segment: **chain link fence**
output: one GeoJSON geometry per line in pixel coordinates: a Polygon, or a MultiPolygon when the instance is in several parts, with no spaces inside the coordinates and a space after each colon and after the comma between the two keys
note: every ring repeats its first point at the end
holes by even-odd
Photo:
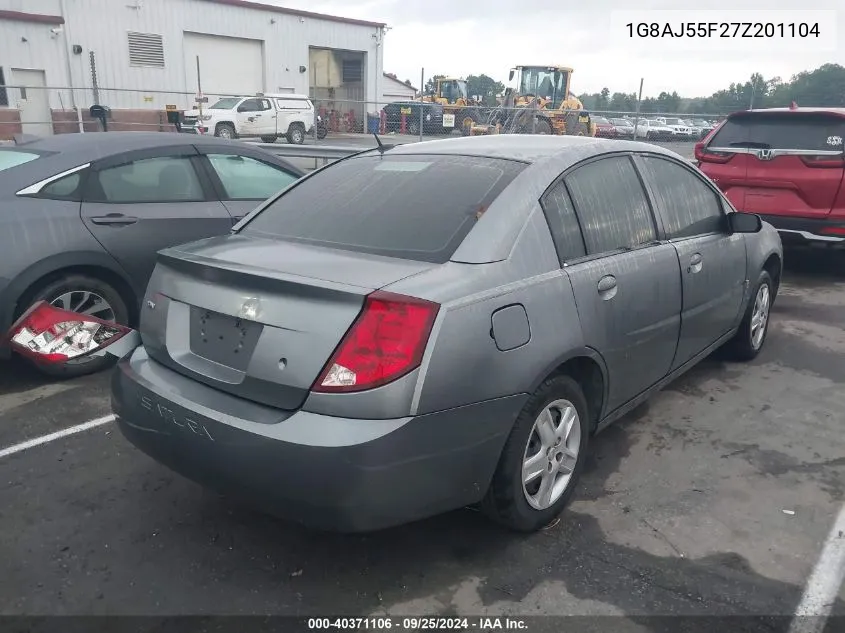
{"type": "Polygon", "coordinates": [[[384,102],[335,98],[321,94],[319,98],[312,96],[313,109],[295,95],[254,96],[230,94],[206,94],[199,98],[195,92],[115,89],[101,86],[89,88],[14,86],[0,86],[0,140],[13,138],[17,133],[38,136],[80,132],[113,131],[178,131],[274,141],[330,143],[335,139],[377,134],[427,138],[505,133],[572,134],[666,142],[688,142],[700,139],[723,117],[694,113],[645,113],[606,111],[590,111],[588,120],[578,111],[552,111],[529,106],[515,107],[505,99],[502,105],[491,107],[437,103],[412,97],[384,102]],[[243,108],[242,98],[265,102],[267,110],[243,108]],[[103,117],[92,116],[91,106],[103,106],[103,117]],[[303,134],[291,134],[292,126],[301,126],[303,134]]]}

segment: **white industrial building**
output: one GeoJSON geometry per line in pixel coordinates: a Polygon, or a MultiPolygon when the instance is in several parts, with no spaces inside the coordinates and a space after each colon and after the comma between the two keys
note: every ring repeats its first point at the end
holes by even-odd
{"type": "Polygon", "coordinates": [[[360,121],[367,112],[377,112],[385,93],[383,67],[383,42],[386,29],[382,23],[336,17],[242,0],[0,0],[0,83],[10,87],[0,90],[0,125],[10,117],[2,109],[17,110],[27,133],[46,134],[58,110],[70,115],[73,107],[87,108],[96,101],[117,111],[155,111],[157,116],[170,104],[181,110],[193,107],[199,88],[197,62],[198,58],[202,91],[210,100],[223,95],[246,95],[258,93],[306,93],[317,99],[319,106],[345,113],[352,109],[360,121]]]}
{"type": "Polygon", "coordinates": [[[383,105],[391,102],[412,100],[416,98],[418,91],[413,85],[403,82],[396,77],[385,72],[380,100],[383,105]]]}

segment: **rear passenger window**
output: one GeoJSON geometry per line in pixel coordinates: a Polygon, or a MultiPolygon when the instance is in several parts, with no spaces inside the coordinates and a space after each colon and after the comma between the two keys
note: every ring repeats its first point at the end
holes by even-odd
{"type": "Polygon", "coordinates": [[[570,197],[563,182],[560,182],[544,196],[541,203],[550,226],[552,235],[561,264],[586,255],[586,251],[578,220],[570,197]]]}
{"type": "Polygon", "coordinates": [[[719,232],[724,229],[724,218],[719,196],[687,169],[662,157],[641,157],[644,177],[651,183],[654,197],[668,238],[684,238],[699,235],[719,232]]]}
{"type": "Polygon", "coordinates": [[[565,179],[580,221],[587,253],[591,255],[635,247],[655,241],[656,233],[647,198],[634,168],[629,158],[625,156],[604,158],[578,168],[565,179]]]}
{"type": "Polygon", "coordinates": [[[39,197],[53,199],[53,198],[64,199],[72,198],[77,199],[79,196],[79,187],[82,177],[82,172],[76,172],[55,181],[43,187],[39,193],[39,197]]]}

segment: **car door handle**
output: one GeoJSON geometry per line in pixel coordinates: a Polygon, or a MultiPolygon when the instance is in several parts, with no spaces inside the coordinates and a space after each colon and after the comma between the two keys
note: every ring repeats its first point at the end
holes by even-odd
{"type": "Polygon", "coordinates": [[[91,222],[98,225],[114,225],[118,226],[123,225],[130,225],[135,223],[138,221],[138,217],[127,216],[115,213],[113,214],[108,214],[105,216],[95,216],[90,218],[91,222]]]}
{"type": "Polygon", "coordinates": [[[689,262],[689,266],[687,270],[688,273],[698,273],[702,268],[702,263],[703,259],[700,253],[694,253],[690,258],[689,262]]]}
{"type": "Polygon", "coordinates": [[[617,279],[612,275],[607,275],[599,280],[597,287],[599,294],[603,300],[608,300],[613,298],[617,292],[617,279]]]}

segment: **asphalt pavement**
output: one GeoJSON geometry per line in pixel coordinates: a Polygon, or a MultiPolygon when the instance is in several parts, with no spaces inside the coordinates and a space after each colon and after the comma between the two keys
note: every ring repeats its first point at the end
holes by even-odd
{"type": "MultiPolygon", "coordinates": [[[[309,531],[266,516],[209,492],[163,468],[133,448],[110,423],[0,458],[0,615],[208,614],[365,615],[375,614],[608,615],[641,631],[665,630],[647,615],[792,615],[845,496],[845,439],[843,432],[845,365],[845,259],[824,254],[788,253],[788,271],[773,311],[767,347],[752,364],[733,364],[715,355],[595,439],[588,467],[574,502],[555,525],[529,537],[501,531],[468,509],[371,535],[339,536],[309,531]]],[[[45,380],[20,361],[0,365],[0,450],[110,413],[107,373],[64,382],[45,380]]],[[[841,590],[832,613],[845,616],[845,594],[841,590]]]]}

